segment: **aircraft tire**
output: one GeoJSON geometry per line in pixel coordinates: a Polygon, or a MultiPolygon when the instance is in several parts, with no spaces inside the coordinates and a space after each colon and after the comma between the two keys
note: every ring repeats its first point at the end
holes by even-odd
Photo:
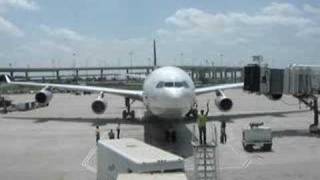
{"type": "Polygon", "coordinates": [[[195,110],[192,110],[192,115],[195,119],[196,118],[198,114],[197,115],[197,110],[193,109],[195,110]]]}
{"type": "Polygon", "coordinates": [[[135,111],[131,111],[130,115],[131,113],[131,118],[134,119],[135,119],[135,111]]]}
{"type": "Polygon", "coordinates": [[[264,144],[262,148],[264,151],[271,151],[272,147],[272,144],[264,144]]]}
{"type": "Polygon", "coordinates": [[[171,134],[171,139],[174,144],[176,141],[176,131],[172,131],[171,134]]]}
{"type": "Polygon", "coordinates": [[[253,150],[253,145],[247,145],[243,148],[248,152],[252,152],[253,150]]]}
{"type": "Polygon", "coordinates": [[[127,114],[126,110],[123,110],[122,113],[122,119],[125,119],[123,120],[127,119],[127,114]]]}

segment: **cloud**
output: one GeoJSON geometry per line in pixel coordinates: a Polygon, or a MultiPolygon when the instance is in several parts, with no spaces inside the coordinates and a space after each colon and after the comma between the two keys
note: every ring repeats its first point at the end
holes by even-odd
{"type": "Polygon", "coordinates": [[[129,53],[130,51],[134,52],[133,58],[136,64],[142,64],[143,61],[147,61],[147,56],[151,57],[152,42],[144,38],[135,38],[123,40],[115,39],[111,39],[105,40],[81,34],[76,31],[69,28],[54,27],[41,24],[40,29],[43,33],[41,37],[37,40],[34,40],[22,45],[23,53],[28,57],[32,57],[35,61],[39,61],[38,65],[45,66],[50,66],[50,59],[60,60],[59,61],[66,66],[70,66],[75,63],[77,66],[96,65],[106,65],[106,64],[115,66],[122,65],[128,65],[129,53]],[[46,61],[48,62],[39,62],[42,60],[46,61]]]}
{"type": "Polygon", "coordinates": [[[165,21],[167,24],[176,26],[177,28],[186,29],[193,30],[191,29],[202,31],[218,31],[222,30],[226,23],[226,16],[222,14],[210,14],[202,11],[198,9],[190,8],[188,9],[181,9],[176,12],[173,16],[168,17],[165,21]]]}
{"type": "Polygon", "coordinates": [[[52,37],[59,38],[66,40],[70,40],[77,41],[85,40],[86,38],[84,36],[77,32],[73,30],[66,28],[56,28],[50,27],[46,25],[41,25],[40,28],[47,34],[52,37]]]}
{"type": "Polygon", "coordinates": [[[304,37],[320,37],[320,27],[307,27],[301,31],[297,33],[297,36],[304,37]]]}
{"type": "Polygon", "coordinates": [[[308,4],[305,4],[303,8],[304,10],[305,11],[312,14],[319,15],[320,15],[320,7],[315,7],[308,4]]]}
{"type": "Polygon", "coordinates": [[[320,39],[320,24],[317,18],[307,15],[311,12],[316,13],[318,9],[306,5],[302,7],[287,3],[272,3],[259,9],[255,12],[245,12],[247,11],[217,13],[194,8],[185,8],[179,9],[164,20],[165,26],[157,30],[157,34],[159,38],[166,42],[166,46],[181,49],[175,51],[183,51],[186,56],[193,56],[196,54],[201,57],[214,57],[219,59],[216,54],[223,52],[225,55],[225,61],[231,62],[244,57],[248,58],[252,55],[257,54],[265,55],[267,57],[280,58],[283,60],[277,62],[282,65],[293,59],[298,59],[302,61],[306,59],[318,59],[319,55],[315,49],[319,45],[320,39]],[[308,57],[302,55],[308,53],[308,57]]]}
{"type": "MultiPolygon", "coordinates": [[[[235,65],[239,62],[251,62],[250,57],[256,54],[262,54],[266,60],[271,59],[283,67],[289,63],[310,62],[314,59],[320,59],[318,47],[320,46],[320,25],[319,20],[316,16],[319,8],[309,5],[300,6],[287,3],[272,3],[263,7],[257,7],[255,12],[243,10],[231,11],[226,10],[218,12],[194,8],[186,8],[178,9],[169,16],[163,19],[163,26],[149,34],[145,33],[142,37],[135,37],[131,39],[124,39],[95,37],[84,34],[76,29],[72,29],[66,24],[61,27],[55,27],[51,25],[40,25],[40,33],[26,38],[10,38],[16,40],[9,48],[8,43],[1,44],[9,53],[2,53],[3,59],[11,60],[28,58],[34,65],[50,66],[52,57],[66,66],[71,66],[75,60],[78,66],[101,64],[113,66],[124,65],[129,65],[129,51],[134,52],[133,57],[134,64],[149,64],[148,58],[152,57],[152,40],[149,36],[156,36],[158,48],[158,58],[161,65],[176,64],[175,60],[186,65],[199,64],[202,58],[220,65],[221,54],[223,54],[223,64],[235,65]]],[[[20,36],[24,34],[17,26],[0,16],[0,33],[10,34],[14,36],[20,36]]],[[[23,9],[18,4],[9,6],[23,9]]],[[[20,61],[22,65],[25,61],[20,61]]]]}
{"type": "Polygon", "coordinates": [[[268,7],[263,8],[262,13],[270,15],[283,16],[298,16],[302,14],[301,10],[300,10],[293,5],[288,3],[280,3],[274,2],[270,4],[272,5],[266,6],[268,7]]]}
{"type": "MultiPolygon", "coordinates": [[[[14,8],[22,9],[31,11],[38,10],[39,8],[38,4],[31,0],[0,0],[0,13],[4,14],[4,13],[8,11],[9,9],[14,8]]],[[[0,16],[0,34],[3,35],[9,35],[17,37],[21,37],[24,36],[24,32],[17,26],[13,23],[11,22],[7,19],[2,16],[0,16]]]]}
{"type": "MultiPolygon", "coordinates": [[[[191,8],[187,9],[182,9],[178,10],[175,14],[167,18],[166,18],[165,22],[169,25],[173,25],[173,28],[177,28],[185,32],[195,32],[193,33],[206,32],[210,33],[217,32],[228,32],[237,30],[237,28],[241,28],[245,27],[248,28],[256,26],[283,26],[302,27],[314,23],[309,19],[302,17],[297,16],[301,12],[295,8],[291,5],[285,4],[272,3],[271,5],[265,8],[259,13],[254,15],[250,15],[246,13],[217,13],[218,14],[204,12],[198,9],[191,8]]],[[[161,30],[162,33],[166,30],[161,30]]]]}
{"type": "Polygon", "coordinates": [[[16,37],[20,37],[24,36],[24,32],[18,28],[18,27],[9,21],[4,18],[0,16],[0,34],[6,34],[11,35],[16,37]]]}
{"type": "MultiPolygon", "coordinates": [[[[166,27],[158,30],[157,35],[161,37],[171,36],[176,39],[186,39],[190,38],[215,40],[217,43],[221,37],[227,36],[223,39],[229,39],[235,41],[232,39],[247,39],[244,41],[237,41],[242,43],[251,41],[249,39],[268,35],[272,36],[281,34],[285,31],[290,34],[295,35],[301,34],[306,27],[317,27],[318,23],[314,20],[303,15],[305,12],[291,4],[285,3],[272,3],[253,14],[249,14],[245,12],[240,12],[216,13],[206,12],[199,9],[191,8],[177,10],[174,14],[165,19],[166,27]]],[[[233,44],[224,42],[223,44],[233,44]]],[[[304,34],[310,34],[309,32],[304,34]]]]}
{"type": "Polygon", "coordinates": [[[0,7],[1,9],[14,8],[18,8],[28,10],[35,11],[33,10],[38,10],[39,8],[38,4],[34,1],[30,0],[0,0],[0,7]]]}

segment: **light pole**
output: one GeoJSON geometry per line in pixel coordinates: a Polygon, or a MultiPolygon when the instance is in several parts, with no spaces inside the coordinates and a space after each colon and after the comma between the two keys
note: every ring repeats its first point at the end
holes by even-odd
{"type": "Polygon", "coordinates": [[[178,65],[182,66],[183,62],[182,64],[183,60],[183,55],[184,55],[182,51],[180,54],[180,64],[178,65]]]}
{"type": "Polygon", "coordinates": [[[225,55],[221,54],[220,55],[220,63],[222,67],[223,65],[223,56],[225,55]]]}
{"type": "Polygon", "coordinates": [[[130,66],[132,69],[132,64],[133,56],[134,52],[132,51],[129,52],[130,60],[130,66]]]}
{"type": "Polygon", "coordinates": [[[151,62],[151,58],[149,56],[148,58],[148,62],[149,66],[152,66],[151,62]]]}

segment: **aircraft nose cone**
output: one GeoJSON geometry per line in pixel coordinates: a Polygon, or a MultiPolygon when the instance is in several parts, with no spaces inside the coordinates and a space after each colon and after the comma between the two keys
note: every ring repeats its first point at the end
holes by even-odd
{"type": "Polygon", "coordinates": [[[166,101],[168,106],[171,107],[175,107],[177,108],[185,106],[190,102],[188,102],[190,98],[187,93],[182,90],[178,89],[173,89],[168,91],[167,92],[166,101]]]}
{"type": "Polygon", "coordinates": [[[182,92],[177,90],[172,90],[168,92],[168,93],[169,98],[176,100],[177,99],[181,99],[182,95],[182,92]]]}

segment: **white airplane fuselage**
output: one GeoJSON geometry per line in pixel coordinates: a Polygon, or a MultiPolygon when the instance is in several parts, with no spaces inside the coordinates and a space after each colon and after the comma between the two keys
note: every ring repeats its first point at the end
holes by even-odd
{"type": "Polygon", "coordinates": [[[190,76],[186,72],[179,68],[175,67],[168,66],[157,69],[150,74],[146,79],[143,86],[143,102],[148,110],[154,115],[162,118],[169,119],[178,119],[183,118],[193,105],[195,101],[195,87],[193,82],[190,76]]]}

